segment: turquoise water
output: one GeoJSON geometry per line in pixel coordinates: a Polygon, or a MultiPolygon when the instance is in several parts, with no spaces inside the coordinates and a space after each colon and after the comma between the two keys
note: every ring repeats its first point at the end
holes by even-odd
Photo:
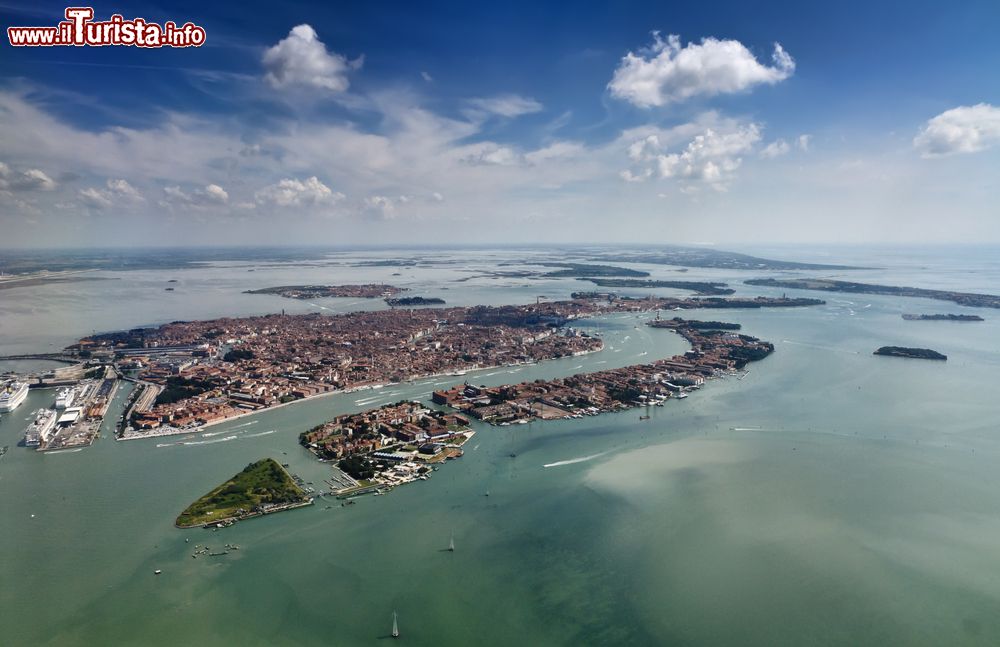
{"type": "MultiPolygon", "coordinates": [[[[462,459],[443,466],[431,479],[343,508],[336,502],[240,523],[222,532],[175,530],[171,521],[186,504],[255,459],[272,455],[308,481],[321,482],[327,470],[297,446],[297,432],[340,413],[429,392],[440,380],[318,399],[207,430],[206,434],[119,443],[106,436],[84,451],[43,455],[14,446],[33,409],[48,404],[53,392],[37,391],[13,414],[0,416],[0,443],[12,446],[0,462],[0,604],[4,645],[177,644],[383,645],[396,609],[406,645],[707,644],[995,645],[1000,639],[1000,503],[999,442],[1000,316],[938,302],[830,294],[826,307],[781,311],[710,311],[694,315],[742,322],[746,332],[775,342],[777,351],[742,380],[715,381],[687,399],[651,410],[652,420],[640,421],[636,412],[501,428],[479,426],[462,459]],[[928,346],[949,355],[947,364],[872,357],[871,350],[885,344],[928,346]],[[985,323],[903,322],[901,312],[977,312],[985,323]],[[194,543],[239,544],[243,550],[218,558],[190,558],[194,543]],[[442,551],[454,533],[456,552],[442,551]]],[[[455,303],[516,303],[563,296],[585,284],[570,280],[477,279],[455,284],[465,267],[395,268],[220,267],[168,272],[107,273],[111,281],[5,291],[0,302],[0,353],[45,350],[89,332],[183,318],[317,309],[307,303],[239,293],[242,289],[289,283],[389,280],[455,303]],[[179,278],[176,293],[161,292],[166,278],[179,278]]],[[[494,384],[629,364],[681,352],[686,343],[668,331],[634,327],[643,319],[611,317],[592,322],[608,342],[603,352],[524,368],[481,371],[468,380],[494,384]]],[[[858,280],[1000,292],[1000,273],[994,253],[890,258],[881,252],[866,263],[888,265],[858,280]]],[[[727,280],[747,295],[742,273],[692,269],[684,279],[727,280]]],[[[327,308],[381,307],[378,301],[322,300],[327,308]]],[[[487,268],[504,256],[477,252],[466,261],[487,268]]],[[[666,268],[646,266],[658,278],[677,277],[666,268]]]]}

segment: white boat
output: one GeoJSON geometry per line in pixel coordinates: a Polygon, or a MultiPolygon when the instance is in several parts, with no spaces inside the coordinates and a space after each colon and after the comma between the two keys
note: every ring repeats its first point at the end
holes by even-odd
{"type": "Polygon", "coordinates": [[[68,387],[59,390],[56,397],[55,404],[55,409],[65,409],[72,406],[75,396],[75,389],[68,387]]]}
{"type": "Polygon", "coordinates": [[[688,394],[684,393],[679,393],[675,396],[679,399],[683,399],[688,397],[688,394]]]}
{"type": "Polygon", "coordinates": [[[17,408],[27,397],[29,388],[27,383],[14,381],[11,381],[0,387],[0,412],[10,412],[17,408]]]}
{"type": "Polygon", "coordinates": [[[455,546],[454,537],[452,534],[450,541],[448,549],[449,552],[454,552],[455,550],[455,546]]]}
{"type": "Polygon", "coordinates": [[[394,638],[399,638],[400,634],[398,627],[397,616],[396,610],[393,613],[393,624],[391,636],[394,638]]]}
{"type": "Polygon", "coordinates": [[[35,412],[35,418],[33,423],[26,428],[24,436],[25,447],[38,447],[42,440],[48,440],[48,437],[56,422],[57,415],[55,411],[50,409],[40,409],[35,412]]]}

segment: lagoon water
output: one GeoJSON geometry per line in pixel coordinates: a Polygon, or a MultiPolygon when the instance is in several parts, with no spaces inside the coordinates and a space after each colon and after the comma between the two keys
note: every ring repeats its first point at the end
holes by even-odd
{"type": "MultiPolygon", "coordinates": [[[[478,425],[462,459],[446,464],[430,479],[343,508],[336,501],[241,523],[222,531],[176,530],[172,520],[189,502],[257,458],[271,456],[318,485],[329,470],[297,446],[297,433],[336,415],[430,392],[455,380],[447,378],[317,399],[184,436],[116,443],[107,429],[96,445],[81,451],[41,454],[15,446],[34,409],[51,404],[52,391],[34,391],[16,413],[0,415],[0,445],[11,445],[0,461],[0,643],[7,645],[385,645],[395,609],[405,645],[804,645],[996,645],[1000,637],[1000,410],[1000,313],[917,299],[826,293],[827,305],[806,309],[709,311],[689,315],[742,322],[745,332],[774,342],[777,350],[742,379],[722,379],[639,420],[637,412],[501,428],[478,425]],[[888,344],[934,348],[950,356],[946,363],[874,357],[871,350],[888,344]],[[903,313],[980,313],[984,323],[904,322],[903,313]],[[228,556],[190,558],[195,544],[242,546],[228,556]],[[443,551],[453,533],[457,551],[443,551]]],[[[191,269],[95,273],[105,279],[0,291],[0,354],[50,351],[92,332],[186,319],[271,312],[343,311],[384,306],[380,301],[325,299],[311,303],[241,292],[269,285],[385,281],[456,304],[529,302],[540,296],[561,299],[586,282],[482,276],[513,256],[511,251],[434,254],[454,264],[387,267],[241,261],[191,269]]],[[[862,264],[880,269],[812,274],[894,284],[1000,293],[1000,254],[995,250],[825,250],[769,250],[774,258],[862,264]]],[[[585,323],[601,331],[608,347],[600,353],[521,368],[482,370],[464,379],[492,384],[626,365],[682,352],[686,342],[669,332],[640,326],[646,316],[611,316],[585,323]]],[[[739,284],[757,273],[631,265],[663,278],[726,280],[742,294],[779,294],[739,284]]],[[[332,257],[337,262],[378,256],[355,252],[332,257]]]]}

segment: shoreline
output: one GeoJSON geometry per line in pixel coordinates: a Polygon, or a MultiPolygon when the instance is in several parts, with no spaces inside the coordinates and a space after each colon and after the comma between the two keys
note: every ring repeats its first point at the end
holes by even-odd
{"type": "MultiPolygon", "coordinates": [[[[273,405],[197,426],[183,429],[173,428],[169,431],[162,430],[141,434],[134,434],[126,436],[115,435],[115,441],[130,441],[200,433],[209,428],[235,421],[240,419],[317,399],[335,395],[340,395],[364,391],[375,391],[389,386],[410,384],[418,380],[426,380],[449,376],[456,377],[464,377],[464,373],[456,376],[452,373],[439,373],[420,376],[404,382],[392,382],[361,386],[327,392],[313,395],[292,401],[273,405]]],[[[474,368],[469,370],[476,371],[481,371],[518,366],[527,366],[536,364],[540,362],[520,362],[514,363],[474,368]]],[[[575,357],[604,351],[603,339],[601,348],[590,351],[582,351],[566,357],[575,357]]]]}

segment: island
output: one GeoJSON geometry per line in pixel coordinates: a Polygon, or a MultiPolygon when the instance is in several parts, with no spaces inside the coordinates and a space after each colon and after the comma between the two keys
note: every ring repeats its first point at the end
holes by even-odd
{"type": "Polygon", "coordinates": [[[279,286],[245,291],[246,294],[275,294],[286,298],[301,299],[311,299],[329,297],[362,298],[379,298],[390,297],[406,289],[384,284],[361,284],[359,285],[305,285],[279,286]]]}
{"type": "Polygon", "coordinates": [[[463,456],[462,445],[474,435],[467,418],[457,414],[433,410],[416,401],[403,401],[362,412],[343,415],[300,434],[299,442],[321,460],[334,461],[343,474],[330,484],[332,493],[342,497],[375,491],[384,492],[398,485],[431,478],[432,465],[463,456]]]}
{"type": "Polygon", "coordinates": [[[225,526],[242,519],[310,505],[313,501],[280,464],[270,457],[250,464],[239,473],[194,502],[177,517],[175,524],[178,528],[189,528],[201,526],[225,526]]]}
{"type": "Polygon", "coordinates": [[[405,307],[416,306],[443,305],[446,303],[444,299],[433,297],[428,298],[419,296],[411,297],[389,297],[385,298],[385,302],[392,307],[397,307],[401,306],[405,307]]]}
{"type": "Polygon", "coordinates": [[[714,282],[684,281],[660,280],[613,279],[585,277],[579,280],[590,281],[600,287],[633,288],[671,288],[689,290],[701,295],[729,295],[734,294],[735,290],[726,287],[726,283],[714,282]]]}
{"type": "Polygon", "coordinates": [[[474,386],[467,383],[447,390],[434,391],[431,398],[434,403],[454,408],[476,419],[498,425],[521,424],[536,419],[579,418],[636,407],[662,406],[665,400],[687,398],[687,391],[701,389],[706,380],[724,376],[743,369],[748,362],[762,360],[774,351],[773,344],[753,337],[700,326],[681,319],[672,319],[669,328],[686,339],[692,348],[683,354],[654,362],[548,380],[539,380],[495,387],[474,386]]]}
{"type": "Polygon", "coordinates": [[[649,272],[609,265],[552,262],[540,264],[546,267],[557,267],[564,268],[543,274],[544,278],[598,277],[649,277],[649,272]]]}
{"type": "Polygon", "coordinates": [[[357,413],[342,415],[301,433],[298,441],[319,459],[336,465],[327,483],[330,493],[342,499],[369,493],[384,494],[396,486],[430,478],[439,463],[463,456],[462,446],[475,434],[470,428],[470,417],[498,426],[527,423],[533,420],[573,419],[642,406],[648,411],[640,419],[647,420],[651,407],[664,407],[667,400],[682,400],[710,380],[736,374],[750,362],[762,360],[774,351],[772,343],[730,332],[737,324],[677,319],[654,319],[649,325],[670,330],[684,337],[692,347],[686,353],[654,362],[548,380],[538,380],[492,387],[463,384],[431,393],[432,403],[458,411],[454,413],[429,408],[419,401],[405,400],[357,413]]]}
{"type": "Polygon", "coordinates": [[[985,320],[977,315],[945,314],[901,314],[903,319],[909,321],[941,321],[964,322],[981,322],[985,320]]]}
{"type": "Polygon", "coordinates": [[[874,355],[898,357],[918,359],[937,360],[947,360],[947,356],[931,349],[902,347],[894,346],[884,346],[874,351],[874,355]]]}
{"type": "Polygon", "coordinates": [[[390,384],[493,367],[525,364],[602,350],[602,339],[570,324],[575,320],[607,314],[693,309],[800,307],[824,303],[818,299],[649,297],[641,299],[579,299],[518,305],[367,311],[330,315],[318,313],[172,322],[161,326],[90,336],[67,348],[68,353],[125,373],[136,383],[116,435],[121,440],[180,434],[265,410],[333,393],[378,388],[390,384]]]}
{"type": "Polygon", "coordinates": [[[738,270],[839,270],[872,269],[852,266],[808,263],[770,259],[722,250],[703,247],[661,246],[656,248],[631,251],[616,250],[591,255],[592,260],[602,262],[622,262],[672,265],[684,267],[719,268],[738,270]]]}
{"type": "Polygon", "coordinates": [[[963,306],[993,308],[1000,308],[1000,296],[996,295],[959,292],[852,282],[827,279],[785,279],[763,278],[743,281],[747,285],[848,293],[928,298],[945,301],[950,301],[963,306]]]}
{"type": "Polygon", "coordinates": [[[646,324],[655,328],[669,328],[673,329],[683,327],[698,330],[741,330],[741,325],[737,323],[714,321],[686,320],[679,317],[675,317],[671,319],[662,319],[658,318],[646,324]]]}

